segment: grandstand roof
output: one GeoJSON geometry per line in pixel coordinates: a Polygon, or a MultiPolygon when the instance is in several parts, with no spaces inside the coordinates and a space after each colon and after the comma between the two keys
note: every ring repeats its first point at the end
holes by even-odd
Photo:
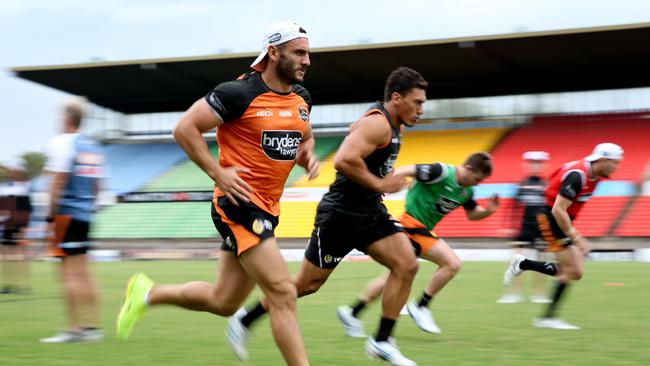
{"type": "MultiPolygon", "coordinates": [[[[615,26],[421,41],[322,48],[312,49],[312,65],[303,84],[310,90],[314,104],[330,104],[368,102],[382,97],[384,81],[388,73],[397,66],[408,66],[420,71],[431,84],[427,97],[431,99],[550,92],[624,88],[650,86],[650,48],[646,45],[650,36],[650,23],[615,26]]],[[[220,82],[233,79],[247,70],[257,52],[182,58],[155,59],[50,66],[20,67],[11,70],[19,77],[74,94],[83,95],[96,104],[124,113],[142,113],[185,110],[194,101],[220,82]]]]}

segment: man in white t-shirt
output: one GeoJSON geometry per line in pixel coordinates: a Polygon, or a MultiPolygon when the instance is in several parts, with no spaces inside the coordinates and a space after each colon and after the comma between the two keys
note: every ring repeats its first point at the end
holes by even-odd
{"type": "Polygon", "coordinates": [[[64,105],[62,119],[63,133],[50,141],[47,146],[47,161],[45,169],[51,175],[49,212],[47,217],[49,237],[49,249],[50,255],[61,259],[61,274],[68,317],[68,328],[52,337],[41,339],[42,343],[61,343],[103,340],[103,334],[99,327],[99,312],[97,288],[92,274],[89,268],[87,252],[90,245],[88,236],[91,218],[95,208],[95,200],[99,187],[99,182],[104,170],[104,156],[101,148],[95,141],[79,132],[84,113],[84,102],[76,100],[64,105]]]}

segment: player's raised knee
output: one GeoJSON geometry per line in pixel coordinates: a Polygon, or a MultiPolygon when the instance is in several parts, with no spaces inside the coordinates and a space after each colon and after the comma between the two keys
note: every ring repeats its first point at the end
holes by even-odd
{"type": "Polygon", "coordinates": [[[448,265],[448,268],[451,273],[455,276],[461,269],[461,261],[457,259],[453,259],[448,265]]]}
{"type": "Polygon", "coordinates": [[[302,280],[298,280],[296,283],[296,289],[299,297],[306,296],[314,293],[318,291],[324,282],[319,278],[312,278],[314,279],[302,280]]]}

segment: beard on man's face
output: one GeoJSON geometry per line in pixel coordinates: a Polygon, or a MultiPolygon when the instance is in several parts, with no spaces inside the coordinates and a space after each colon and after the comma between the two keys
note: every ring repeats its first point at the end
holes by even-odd
{"type": "Polygon", "coordinates": [[[303,77],[297,77],[297,71],[303,71],[303,76],[306,71],[306,67],[303,67],[299,65],[295,65],[281,52],[278,64],[278,73],[279,77],[283,79],[289,84],[296,84],[302,82],[303,77]]]}

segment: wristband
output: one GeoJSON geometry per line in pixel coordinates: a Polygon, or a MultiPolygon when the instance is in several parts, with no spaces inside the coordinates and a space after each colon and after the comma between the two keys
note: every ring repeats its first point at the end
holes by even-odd
{"type": "Polygon", "coordinates": [[[576,241],[582,237],[583,236],[579,233],[578,233],[576,229],[572,227],[566,234],[572,241],[576,241]]]}

